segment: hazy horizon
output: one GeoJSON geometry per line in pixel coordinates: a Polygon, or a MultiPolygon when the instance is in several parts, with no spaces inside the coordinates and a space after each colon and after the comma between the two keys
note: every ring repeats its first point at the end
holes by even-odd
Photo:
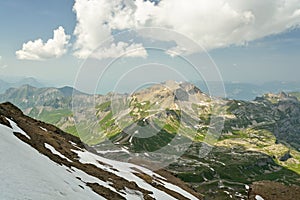
{"type": "Polygon", "coordinates": [[[181,9],[180,0],[172,1],[168,0],[160,1],[120,1],[124,8],[118,6],[107,0],[74,0],[41,2],[16,0],[12,1],[5,0],[0,2],[0,26],[5,27],[0,34],[0,76],[13,77],[32,77],[45,83],[60,86],[68,85],[73,86],[84,85],[93,83],[93,87],[98,83],[110,61],[114,62],[104,80],[107,84],[116,85],[119,79],[132,72],[135,67],[147,64],[160,64],[160,70],[137,70],[127,78],[131,81],[146,78],[153,81],[175,79],[184,74],[185,80],[193,81],[197,80],[210,81],[215,80],[229,82],[238,82],[255,84],[274,81],[298,81],[300,70],[299,66],[300,32],[300,2],[294,1],[283,4],[278,0],[270,2],[253,1],[249,2],[225,1],[218,0],[210,3],[197,1],[183,4],[181,9]],[[198,75],[189,69],[194,66],[186,62],[192,60],[198,75]],[[96,66],[87,66],[92,59],[98,60],[96,66]],[[166,65],[170,68],[161,69],[166,65]]]}

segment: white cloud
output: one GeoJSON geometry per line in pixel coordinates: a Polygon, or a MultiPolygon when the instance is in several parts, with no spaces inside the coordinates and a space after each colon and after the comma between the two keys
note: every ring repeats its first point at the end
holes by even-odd
{"type": "Polygon", "coordinates": [[[74,45],[74,55],[79,58],[85,58],[89,56],[96,57],[100,59],[103,58],[117,57],[124,54],[128,57],[144,57],[148,54],[141,44],[136,44],[134,43],[130,44],[123,42],[114,42],[112,38],[112,32],[115,28],[119,30],[134,26],[132,17],[133,11],[130,6],[130,2],[124,2],[121,0],[116,0],[112,1],[108,0],[76,0],[73,9],[76,14],[77,22],[74,32],[75,37],[76,35],[76,41],[74,45]],[[93,51],[106,40],[112,41],[110,47],[104,48],[104,47],[97,49],[97,53],[93,51]],[[127,51],[131,51],[131,53],[126,53],[127,51]],[[132,51],[135,47],[136,51],[132,51]]]}
{"type": "Polygon", "coordinates": [[[109,27],[105,23],[108,19],[109,14],[111,10],[111,6],[109,1],[103,0],[76,0],[73,9],[76,14],[77,19],[77,23],[74,31],[74,35],[78,38],[77,39],[74,45],[75,52],[74,55],[80,58],[84,58],[88,56],[97,46],[111,35],[111,31],[109,27]]]}
{"type": "Polygon", "coordinates": [[[56,58],[60,57],[66,53],[67,51],[67,47],[69,42],[70,36],[65,34],[64,28],[60,26],[58,29],[54,30],[54,34],[52,39],[50,39],[45,43],[41,40],[43,39],[38,39],[34,41],[30,41],[26,43],[24,43],[21,50],[16,51],[16,55],[18,59],[27,60],[44,60],[52,58],[56,58]]]}
{"type": "Polygon", "coordinates": [[[240,45],[250,41],[270,35],[280,33],[292,27],[300,24],[300,16],[295,14],[300,7],[300,0],[285,1],[279,0],[267,0],[263,1],[257,0],[248,1],[232,0],[214,0],[210,1],[202,0],[191,0],[188,2],[181,0],[162,0],[154,12],[152,17],[149,17],[151,26],[161,26],[169,28],[184,34],[195,40],[201,45],[208,49],[223,47],[233,44],[240,45]]]}
{"type": "MultiPolygon", "coordinates": [[[[230,45],[242,45],[246,43],[266,36],[283,32],[289,29],[300,25],[300,0],[253,0],[249,1],[233,0],[213,0],[209,1],[205,0],[163,0],[157,5],[148,1],[138,0],[134,1],[128,0],[76,0],[73,8],[76,13],[77,19],[77,24],[74,33],[76,40],[74,47],[75,51],[74,55],[80,58],[86,57],[103,41],[112,36],[113,29],[124,30],[133,28],[150,27],[161,27],[177,31],[191,38],[207,49],[226,47],[230,45]]],[[[168,41],[169,36],[153,35],[147,35],[156,39],[168,41]]],[[[177,50],[185,47],[178,41],[174,41],[178,44],[177,50]]],[[[113,56],[109,49],[105,49],[106,54],[113,56]]],[[[117,45],[111,47],[116,49],[117,45]]]]}
{"type": "Polygon", "coordinates": [[[177,55],[185,54],[187,51],[187,49],[183,47],[177,46],[176,47],[172,47],[172,48],[166,50],[166,53],[172,57],[179,56],[177,55]]]}
{"type": "Polygon", "coordinates": [[[111,45],[109,48],[105,48],[99,49],[100,50],[95,52],[90,56],[99,59],[110,58],[114,58],[122,56],[125,57],[146,57],[147,55],[147,53],[142,44],[130,44],[122,42],[118,42],[117,44],[113,43],[111,45]]]}

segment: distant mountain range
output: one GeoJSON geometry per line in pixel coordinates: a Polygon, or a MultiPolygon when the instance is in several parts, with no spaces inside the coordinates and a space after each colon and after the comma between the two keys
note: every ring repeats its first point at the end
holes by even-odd
{"type": "Polygon", "coordinates": [[[83,98],[87,101],[88,99],[92,100],[93,96],[82,93],[70,87],[56,88],[38,88],[28,85],[24,85],[18,88],[13,88],[7,89],[5,93],[0,95],[0,102],[4,102],[8,101],[13,103],[17,106],[22,109],[24,113],[34,118],[56,125],[65,130],[74,133],[74,121],[70,118],[72,115],[72,97],[73,93],[79,96],[83,96],[83,98]]]}
{"type": "MultiPolygon", "coordinates": [[[[287,93],[294,92],[300,92],[300,82],[285,81],[277,81],[269,82],[258,84],[238,82],[233,82],[225,81],[222,83],[213,82],[211,81],[206,82],[200,81],[196,81],[192,83],[204,92],[204,93],[209,94],[207,87],[207,83],[211,87],[221,86],[219,85],[223,83],[227,99],[244,100],[254,100],[257,96],[261,96],[267,93],[278,93],[282,91],[287,93]]],[[[7,78],[3,78],[2,79],[0,75],[0,94],[5,92],[8,88],[18,88],[24,85],[29,85],[38,88],[53,87],[55,84],[51,84],[43,83],[46,81],[39,81],[33,77],[17,78],[13,78],[11,79],[7,78]]]]}
{"type": "MultiPolygon", "coordinates": [[[[226,93],[226,97],[230,99],[241,100],[249,100],[247,101],[253,100],[258,96],[262,96],[263,94],[270,93],[278,93],[282,91],[287,92],[285,93],[296,92],[300,92],[300,82],[291,82],[277,81],[269,82],[258,84],[249,83],[237,82],[230,82],[226,81],[223,83],[226,93]]],[[[209,94],[206,84],[210,84],[210,87],[219,86],[220,83],[212,82],[205,83],[200,81],[194,83],[197,87],[201,88],[205,93],[209,94]]]]}
{"type": "Polygon", "coordinates": [[[44,84],[41,83],[34,78],[30,77],[26,78],[23,78],[19,80],[15,81],[9,81],[1,80],[0,78],[0,94],[5,92],[7,89],[12,88],[18,88],[24,85],[29,85],[35,87],[40,88],[44,87],[44,84]]]}
{"type": "MultiPolygon", "coordinates": [[[[282,185],[277,185],[274,181],[288,185],[299,185],[300,173],[300,141],[299,137],[300,111],[299,93],[286,93],[282,92],[278,94],[267,93],[250,101],[234,100],[211,98],[194,85],[189,83],[179,83],[171,81],[149,87],[129,95],[110,93],[106,95],[90,95],[75,91],[71,98],[72,88],[35,88],[27,85],[16,89],[10,89],[0,96],[0,101],[9,101],[19,106],[24,112],[32,117],[55,125],[76,136],[89,145],[104,157],[127,161],[132,157],[142,159],[144,164],[149,160],[163,161],[169,163],[165,169],[193,187],[195,191],[205,195],[205,199],[227,199],[231,196],[235,199],[247,198],[247,191],[244,185],[250,185],[257,190],[253,191],[268,199],[283,199],[279,191],[273,191],[274,186],[279,187],[283,191],[288,190],[282,185]],[[224,123],[219,136],[216,128],[223,125],[219,121],[224,123]],[[209,153],[201,158],[201,152],[208,149],[209,153]],[[271,198],[267,198],[271,192],[275,195],[271,198]],[[215,132],[216,138],[210,134],[215,132]],[[266,188],[262,192],[260,188],[266,188]]],[[[293,192],[291,198],[284,196],[285,199],[293,199],[293,192]]]]}

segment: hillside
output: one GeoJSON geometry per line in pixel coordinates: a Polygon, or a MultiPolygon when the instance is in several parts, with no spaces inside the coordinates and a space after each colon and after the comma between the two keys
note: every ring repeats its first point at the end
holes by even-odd
{"type": "Polygon", "coordinates": [[[76,131],[72,132],[71,130],[75,127],[72,119],[72,97],[73,93],[79,96],[83,96],[86,100],[92,98],[91,96],[77,91],[70,87],[56,88],[38,88],[28,85],[24,85],[17,88],[11,88],[7,90],[4,94],[0,95],[0,102],[11,102],[22,110],[26,114],[36,119],[58,126],[62,129],[76,135],[76,131]]]}
{"type": "Polygon", "coordinates": [[[143,167],[128,163],[124,163],[104,158],[89,150],[79,139],[64,132],[52,125],[37,121],[24,115],[19,109],[9,103],[0,104],[0,135],[1,169],[0,198],[5,199],[111,199],[201,199],[201,196],[190,189],[182,182],[165,171],[161,171],[153,172],[143,167]]]}
{"type": "MultiPolygon", "coordinates": [[[[178,83],[170,81],[141,90],[128,96],[111,95],[108,101],[101,102],[93,108],[87,109],[75,109],[74,116],[79,116],[86,119],[96,112],[96,117],[90,118],[91,122],[84,125],[83,121],[77,120],[78,131],[82,139],[93,145],[95,149],[106,157],[123,160],[133,160],[137,157],[145,163],[150,162],[152,166],[158,163],[164,166],[182,180],[192,185],[195,190],[205,195],[205,199],[242,199],[247,197],[247,192],[245,185],[254,185],[261,181],[273,181],[283,183],[287,185],[299,185],[300,171],[300,155],[299,151],[300,143],[298,135],[300,119],[300,104],[297,99],[284,93],[276,94],[267,94],[252,101],[244,101],[217,99],[211,98],[189,83],[178,83]],[[220,134],[214,131],[218,124],[224,123],[220,134]],[[87,136],[84,127],[96,130],[87,136]],[[202,153],[208,150],[208,154],[202,153]],[[215,121],[220,116],[220,120],[215,121]]],[[[273,200],[282,198],[274,196],[273,200]]],[[[260,190],[261,196],[265,196],[260,190]]],[[[266,190],[266,195],[270,192],[266,190]]]]}
{"type": "MultiPolygon", "coordinates": [[[[246,199],[248,191],[245,189],[245,185],[253,185],[262,182],[267,186],[278,183],[283,183],[283,187],[291,185],[299,185],[300,175],[300,141],[299,137],[300,111],[300,103],[294,94],[266,94],[251,101],[228,100],[210,97],[192,84],[167,81],[167,82],[146,88],[129,95],[110,93],[104,96],[98,95],[91,96],[75,92],[72,100],[69,95],[48,91],[58,91],[59,89],[46,89],[31,93],[18,89],[18,93],[25,95],[22,102],[27,102],[25,112],[34,117],[52,123],[77,136],[105,158],[123,161],[128,161],[144,165],[154,169],[163,167],[182,180],[190,185],[207,199],[232,199],[246,199]],[[32,97],[36,94],[41,97],[47,96],[46,100],[32,101],[32,97]],[[47,113],[42,114],[38,112],[32,112],[35,108],[48,109],[47,113]],[[37,103],[46,101],[49,106],[45,106],[37,103]],[[51,121],[50,116],[55,116],[57,120],[51,121]],[[61,98],[54,103],[57,96],[61,98]],[[67,108],[67,112],[61,111],[67,108]],[[69,106],[73,103],[73,107],[69,106]]],[[[265,194],[259,190],[260,195],[267,197],[270,191],[266,190],[265,194]]],[[[272,199],[281,199],[279,194],[272,199]]],[[[20,98],[16,97],[15,102],[20,98]]]]}

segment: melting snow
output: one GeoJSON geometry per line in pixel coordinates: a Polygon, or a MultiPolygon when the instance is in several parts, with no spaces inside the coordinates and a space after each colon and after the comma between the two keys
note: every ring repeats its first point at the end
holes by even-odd
{"type": "Polygon", "coordinates": [[[132,143],[133,136],[131,136],[129,140],[129,143],[132,143]]]}
{"type": "Polygon", "coordinates": [[[141,192],[129,189],[125,187],[125,190],[126,194],[125,198],[129,200],[143,200],[144,198],[143,199],[143,194],[141,192]]]}
{"type": "Polygon", "coordinates": [[[144,155],[149,157],[149,154],[148,153],[144,153],[144,155]]]}
{"type": "Polygon", "coordinates": [[[72,171],[73,169],[72,174],[73,174],[77,177],[80,177],[82,181],[92,183],[98,183],[98,184],[107,188],[123,196],[126,196],[123,193],[117,192],[117,190],[113,187],[110,185],[109,186],[110,182],[105,182],[97,178],[86,173],[85,172],[74,167],[71,167],[72,171]]]}
{"type": "MultiPolygon", "coordinates": [[[[13,135],[13,131],[19,132],[30,139],[30,137],[12,121],[8,119],[13,129],[0,124],[0,133],[1,137],[0,144],[0,153],[2,153],[0,157],[1,168],[0,175],[1,179],[0,186],[0,199],[14,199],[18,200],[25,199],[39,199],[50,200],[55,199],[59,200],[87,199],[91,200],[106,199],[93,192],[91,188],[85,186],[85,182],[92,182],[97,183],[121,195],[125,198],[131,200],[137,200],[142,199],[142,192],[131,190],[125,187],[125,190],[117,191],[109,182],[105,182],[82,171],[73,167],[69,170],[66,166],[62,166],[58,165],[47,157],[41,154],[33,148],[20,140],[13,135]],[[80,176],[81,180],[75,178],[80,176]]],[[[176,192],[190,199],[198,199],[191,194],[177,186],[167,182],[165,178],[143,167],[132,164],[107,159],[89,152],[85,150],[81,151],[71,150],[78,154],[81,163],[85,164],[87,163],[95,165],[99,168],[110,172],[129,181],[134,181],[139,187],[154,192],[150,196],[159,199],[163,199],[167,200],[176,199],[165,192],[158,189],[149,184],[142,179],[135,175],[139,170],[152,177],[158,178],[161,184],[168,189],[176,192]],[[103,165],[96,161],[109,164],[103,165]]],[[[45,147],[51,151],[52,153],[70,161],[69,159],[59,152],[51,145],[45,143],[45,147]]],[[[121,150],[127,151],[125,148],[121,150]]]]}
{"type": "Polygon", "coordinates": [[[211,167],[209,167],[210,170],[214,172],[215,170],[211,167]]]}
{"type": "Polygon", "coordinates": [[[16,123],[11,120],[7,118],[6,118],[9,122],[12,127],[13,131],[16,132],[17,132],[23,135],[29,139],[31,139],[29,135],[28,137],[28,134],[24,132],[21,128],[18,127],[16,123]]]}
{"type": "Polygon", "coordinates": [[[138,186],[144,189],[149,190],[153,192],[153,197],[159,199],[175,199],[175,198],[162,191],[155,188],[140,178],[133,174],[138,172],[133,169],[135,168],[152,177],[157,177],[163,180],[159,180],[163,183],[165,187],[169,189],[179,193],[185,196],[190,199],[198,199],[179,187],[165,181],[166,179],[158,174],[155,173],[150,170],[143,167],[128,163],[121,162],[107,159],[94,154],[87,151],[81,151],[71,150],[76,153],[77,153],[80,158],[80,162],[86,164],[92,164],[102,169],[115,174],[118,176],[123,178],[129,181],[133,181],[137,183],[138,186]],[[98,161],[108,164],[112,166],[112,168],[106,165],[102,165],[97,162],[98,161]],[[115,169],[117,170],[112,170],[115,169]]]}
{"type": "Polygon", "coordinates": [[[47,129],[40,126],[40,130],[41,129],[44,131],[49,131],[47,129]]]}
{"type": "Polygon", "coordinates": [[[14,128],[13,130],[3,125],[0,125],[0,133],[1,137],[0,144],[0,150],[1,154],[0,159],[1,166],[0,175],[1,179],[0,184],[0,199],[11,199],[20,200],[27,199],[60,200],[87,199],[92,200],[105,199],[95,193],[88,187],[81,188],[83,182],[77,179],[70,173],[66,171],[66,169],[58,165],[47,157],[41,154],[30,146],[20,140],[13,135],[13,131],[16,131],[13,123],[11,123],[14,128]]]}
{"type": "Polygon", "coordinates": [[[260,195],[256,195],[255,198],[257,200],[264,200],[260,195]]]}
{"type": "Polygon", "coordinates": [[[127,149],[123,148],[122,148],[118,150],[107,150],[103,151],[97,150],[97,153],[103,154],[110,153],[115,153],[124,152],[129,154],[130,153],[127,149]]]}
{"type": "Polygon", "coordinates": [[[73,162],[65,156],[59,152],[52,146],[46,143],[45,142],[45,147],[51,151],[53,155],[54,154],[57,155],[62,158],[68,160],[69,162],[73,162]]]}
{"type": "Polygon", "coordinates": [[[164,187],[168,188],[170,190],[175,191],[189,199],[198,199],[196,198],[192,195],[186,191],[179,187],[170,183],[164,181],[160,181],[163,183],[164,187]]]}
{"type": "Polygon", "coordinates": [[[71,141],[68,142],[73,145],[73,146],[78,148],[77,144],[71,141]]]}

